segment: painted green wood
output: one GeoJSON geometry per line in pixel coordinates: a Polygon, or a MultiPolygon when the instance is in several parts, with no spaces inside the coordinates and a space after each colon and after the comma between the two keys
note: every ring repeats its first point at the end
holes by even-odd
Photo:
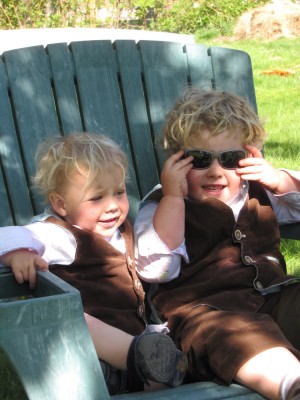
{"type": "Polygon", "coordinates": [[[53,80],[54,90],[56,100],[58,117],[61,127],[61,131],[65,134],[83,131],[79,106],[76,91],[74,71],[69,50],[66,43],[60,43],[58,44],[49,44],[46,48],[49,58],[53,80]]]}
{"type": "Polygon", "coordinates": [[[84,319],[80,292],[49,272],[43,273],[38,272],[37,283],[35,290],[29,290],[27,283],[19,286],[16,282],[12,272],[0,273],[0,347],[14,366],[27,395],[30,400],[100,400],[110,400],[109,396],[94,346],[84,319]],[[19,300],[10,298],[18,296],[32,296],[32,298],[19,300]],[[8,298],[12,301],[4,301],[8,298]]]}
{"type": "Polygon", "coordinates": [[[106,133],[116,140],[119,139],[120,134],[125,131],[125,126],[123,114],[123,109],[120,100],[117,77],[117,66],[111,42],[106,41],[77,42],[69,44],[73,58],[78,90],[79,101],[81,105],[84,123],[84,128],[89,131],[106,133]]]}
{"type": "Polygon", "coordinates": [[[186,44],[186,52],[188,64],[189,76],[190,83],[194,86],[196,86],[206,90],[211,90],[213,87],[213,74],[211,61],[211,57],[209,56],[207,47],[203,45],[194,45],[186,44]]]}
{"type": "Polygon", "coordinates": [[[244,399],[251,400],[263,400],[265,398],[254,392],[242,386],[235,384],[230,385],[229,387],[223,386],[210,382],[200,382],[198,383],[188,384],[179,386],[179,387],[149,392],[132,393],[123,395],[117,395],[112,397],[112,400],[165,400],[214,400],[229,399],[240,400],[244,399]]]}
{"type": "Polygon", "coordinates": [[[131,205],[130,216],[133,217],[136,213],[140,196],[136,179],[125,119],[125,112],[123,106],[119,85],[117,61],[115,52],[110,41],[106,40],[101,41],[95,40],[96,41],[70,43],[70,48],[72,52],[78,89],[78,95],[81,107],[83,118],[83,125],[85,130],[95,132],[100,132],[109,136],[119,144],[128,156],[130,171],[130,180],[128,184],[128,193],[131,205]]]}
{"type": "MultiPolygon", "coordinates": [[[[183,45],[179,43],[144,41],[140,41],[139,44],[143,74],[145,85],[146,96],[148,104],[149,116],[155,143],[159,145],[161,138],[161,129],[167,113],[171,108],[175,100],[182,92],[183,88],[187,87],[188,83],[188,73],[186,55],[185,56],[183,45]]],[[[165,154],[156,149],[160,170],[165,159],[165,154]]]]}
{"type": "Polygon", "coordinates": [[[295,240],[299,240],[300,238],[300,223],[295,223],[293,224],[289,224],[281,225],[280,228],[280,233],[282,238],[292,239],[295,240]]]}
{"type": "Polygon", "coordinates": [[[1,166],[0,181],[0,225],[3,226],[13,224],[25,224],[29,215],[33,215],[33,211],[21,157],[13,117],[13,113],[9,96],[9,85],[5,67],[1,59],[0,64],[0,153],[0,162],[1,166]]]}
{"type": "MultiPolygon", "coordinates": [[[[24,159],[26,174],[28,179],[35,174],[34,156],[37,145],[47,136],[60,133],[54,98],[51,83],[51,75],[47,57],[43,46],[37,46],[33,47],[9,51],[3,54],[3,58],[5,62],[13,104],[16,129],[19,135],[20,144],[22,148],[22,155],[24,159]]],[[[33,200],[35,207],[35,212],[40,212],[44,209],[41,203],[41,199],[34,193],[33,200]]]]}
{"type": "Polygon", "coordinates": [[[4,162],[7,162],[7,154],[5,142],[8,140],[8,134],[5,127],[11,123],[12,117],[9,121],[9,123],[6,122],[6,117],[7,111],[11,116],[11,111],[9,106],[8,91],[7,89],[8,87],[7,77],[5,73],[4,66],[0,58],[0,105],[1,103],[0,112],[0,205],[1,203],[0,212],[0,220],[3,220],[4,224],[11,225],[14,223],[13,218],[9,204],[9,198],[5,184],[3,176],[4,162]]]}
{"type": "Polygon", "coordinates": [[[0,212],[0,220],[3,221],[3,226],[9,225],[13,225],[14,223],[9,204],[9,200],[8,196],[4,182],[2,170],[0,168],[0,205],[1,203],[0,212]]]}
{"type": "Polygon", "coordinates": [[[257,109],[251,60],[248,54],[243,51],[217,47],[210,47],[209,52],[211,59],[214,77],[214,89],[232,92],[245,98],[250,102],[257,112],[257,109]]]}
{"type": "Polygon", "coordinates": [[[140,56],[135,41],[116,40],[115,47],[120,75],[121,87],[122,95],[124,99],[124,106],[126,110],[126,114],[128,127],[132,149],[139,186],[142,198],[159,182],[159,178],[157,169],[151,134],[151,129],[148,118],[147,109],[143,87],[140,56]]]}

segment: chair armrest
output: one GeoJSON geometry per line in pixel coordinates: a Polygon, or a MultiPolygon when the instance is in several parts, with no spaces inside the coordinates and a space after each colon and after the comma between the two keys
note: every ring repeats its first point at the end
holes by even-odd
{"type": "Polygon", "coordinates": [[[300,222],[298,222],[296,223],[290,224],[280,225],[280,229],[281,237],[284,238],[289,239],[300,240],[300,222]]]}

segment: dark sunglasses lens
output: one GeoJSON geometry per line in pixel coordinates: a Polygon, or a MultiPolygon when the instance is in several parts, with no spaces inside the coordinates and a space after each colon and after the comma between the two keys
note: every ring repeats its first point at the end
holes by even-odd
{"type": "Polygon", "coordinates": [[[240,160],[245,158],[245,152],[243,151],[228,151],[220,154],[220,162],[223,168],[232,169],[238,168],[239,165],[238,164],[240,160]]]}
{"type": "Polygon", "coordinates": [[[195,151],[191,150],[186,152],[186,156],[192,156],[194,157],[192,162],[193,166],[193,168],[198,169],[203,169],[208,168],[212,161],[212,155],[210,152],[202,151],[198,151],[200,150],[195,151]]]}

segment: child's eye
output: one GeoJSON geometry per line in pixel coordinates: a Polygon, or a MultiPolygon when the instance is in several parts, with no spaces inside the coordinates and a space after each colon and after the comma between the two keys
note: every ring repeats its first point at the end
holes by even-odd
{"type": "Polygon", "coordinates": [[[99,201],[103,199],[103,196],[99,196],[101,195],[97,196],[96,196],[90,199],[90,201],[95,201],[93,202],[98,201],[99,201]]]}
{"type": "Polygon", "coordinates": [[[125,193],[125,189],[121,189],[119,190],[114,194],[117,196],[121,196],[125,193]]]}

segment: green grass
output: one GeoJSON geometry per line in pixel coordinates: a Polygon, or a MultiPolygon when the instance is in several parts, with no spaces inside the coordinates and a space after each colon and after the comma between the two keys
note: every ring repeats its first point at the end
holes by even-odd
{"type": "MultiPolygon", "coordinates": [[[[233,41],[229,39],[211,39],[200,42],[209,46],[216,46],[227,47],[245,51],[251,56],[258,109],[259,116],[264,120],[268,137],[265,144],[265,157],[276,167],[281,167],[299,170],[300,150],[300,54],[300,38],[292,39],[281,38],[273,41],[253,40],[233,41]],[[262,72],[275,69],[286,70],[293,70],[296,74],[285,77],[278,75],[266,75],[262,72]]],[[[300,275],[300,241],[283,240],[281,249],[286,259],[289,273],[300,275]]]]}

